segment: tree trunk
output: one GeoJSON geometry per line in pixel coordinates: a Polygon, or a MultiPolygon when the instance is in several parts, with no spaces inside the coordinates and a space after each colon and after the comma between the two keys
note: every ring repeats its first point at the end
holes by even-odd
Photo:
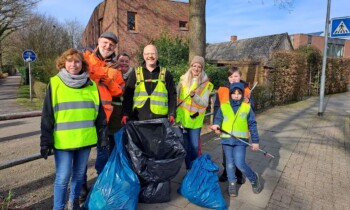
{"type": "Polygon", "coordinates": [[[3,73],[3,70],[2,65],[3,67],[2,56],[2,42],[0,39],[0,77],[3,73]]]}
{"type": "Polygon", "coordinates": [[[189,0],[189,54],[189,63],[196,54],[200,56],[205,57],[206,45],[206,29],[205,12],[206,0],[189,0]]]}

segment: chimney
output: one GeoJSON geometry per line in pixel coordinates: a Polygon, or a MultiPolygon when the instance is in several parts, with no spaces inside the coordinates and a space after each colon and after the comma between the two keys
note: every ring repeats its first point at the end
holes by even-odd
{"type": "Polygon", "coordinates": [[[230,40],[233,41],[237,41],[237,37],[238,36],[234,35],[230,37],[230,40]]]}

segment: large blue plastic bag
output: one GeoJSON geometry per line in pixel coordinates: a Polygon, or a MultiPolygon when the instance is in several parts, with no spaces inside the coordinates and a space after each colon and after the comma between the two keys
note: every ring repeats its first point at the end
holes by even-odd
{"type": "Polygon", "coordinates": [[[92,189],[91,189],[87,199],[84,205],[84,208],[92,210],[107,209],[109,210],[114,209],[123,209],[128,210],[137,209],[138,201],[138,195],[140,191],[140,184],[137,175],[133,171],[130,164],[125,152],[123,148],[123,138],[124,128],[123,128],[115,134],[114,137],[115,142],[115,146],[108,161],[100,175],[98,176],[96,181],[92,189]]]}
{"type": "Polygon", "coordinates": [[[209,154],[203,154],[196,159],[193,163],[191,168],[186,175],[178,191],[181,195],[188,199],[189,201],[202,207],[213,209],[227,209],[226,203],[221,192],[220,185],[219,185],[217,173],[219,169],[215,163],[211,161],[211,158],[209,154]]]}

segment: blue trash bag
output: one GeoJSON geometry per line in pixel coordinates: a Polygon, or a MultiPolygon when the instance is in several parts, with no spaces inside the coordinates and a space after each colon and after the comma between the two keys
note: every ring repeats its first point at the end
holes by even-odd
{"type": "Polygon", "coordinates": [[[107,209],[109,210],[114,209],[123,209],[128,210],[137,209],[138,203],[138,197],[140,190],[140,184],[137,176],[132,169],[129,161],[124,150],[123,140],[124,128],[123,128],[114,135],[115,145],[110,157],[102,172],[98,176],[94,185],[90,192],[84,205],[84,208],[92,210],[107,209]]]}
{"type": "Polygon", "coordinates": [[[226,203],[221,192],[220,185],[219,185],[217,173],[219,169],[215,163],[211,161],[211,158],[209,154],[202,154],[193,162],[192,167],[188,172],[183,180],[178,192],[183,196],[191,202],[200,206],[212,209],[227,209],[226,203]]]}

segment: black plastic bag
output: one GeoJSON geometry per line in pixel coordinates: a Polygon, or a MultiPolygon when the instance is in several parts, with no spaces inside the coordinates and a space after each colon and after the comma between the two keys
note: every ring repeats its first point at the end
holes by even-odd
{"type": "Polygon", "coordinates": [[[170,201],[171,185],[170,181],[164,181],[166,182],[153,183],[149,183],[144,186],[142,186],[139,195],[139,202],[144,203],[161,203],[170,201]]]}
{"type": "Polygon", "coordinates": [[[125,126],[128,138],[128,142],[126,146],[128,152],[135,172],[144,180],[151,183],[156,183],[168,181],[176,176],[180,169],[186,154],[185,150],[181,142],[182,136],[174,130],[175,128],[171,127],[167,119],[163,118],[159,119],[139,121],[129,121],[125,126]]]}

